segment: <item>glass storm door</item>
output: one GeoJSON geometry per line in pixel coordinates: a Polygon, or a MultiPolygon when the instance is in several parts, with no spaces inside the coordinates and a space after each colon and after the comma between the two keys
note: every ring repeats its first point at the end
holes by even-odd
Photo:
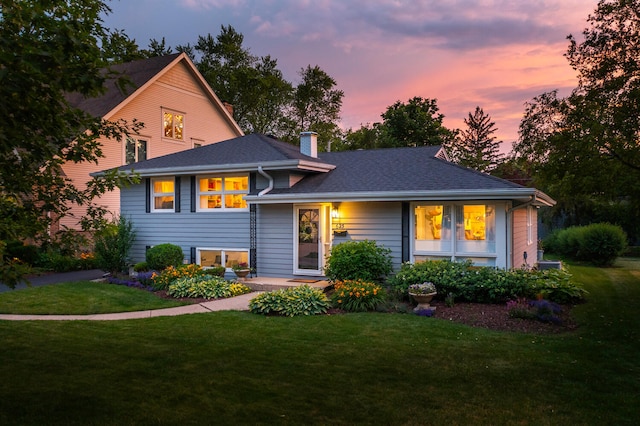
{"type": "Polygon", "coordinates": [[[325,244],[330,244],[327,233],[328,226],[323,222],[328,220],[328,206],[300,206],[295,209],[296,213],[295,228],[294,237],[296,244],[294,263],[294,273],[300,274],[317,275],[321,275],[324,264],[325,244]]]}

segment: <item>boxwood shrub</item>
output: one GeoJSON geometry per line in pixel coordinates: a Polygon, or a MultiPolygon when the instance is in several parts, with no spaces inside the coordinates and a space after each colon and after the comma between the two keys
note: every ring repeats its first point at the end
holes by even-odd
{"type": "Polygon", "coordinates": [[[586,226],[578,227],[571,227],[552,233],[545,241],[545,247],[553,253],[575,259],[589,262],[597,266],[609,266],[613,264],[618,256],[624,252],[627,246],[627,237],[623,229],[619,226],[606,223],[597,223],[586,226]]]}
{"type": "Polygon", "coordinates": [[[249,303],[250,312],[264,315],[299,316],[307,316],[325,313],[330,306],[330,302],[321,289],[313,288],[307,285],[294,287],[267,292],[261,294],[252,299],[249,303]]]}
{"type": "Polygon", "coordinates": [[[160,271],[170,266],[177,267],[183,263],[184,255],[180,246],[168,243],[157,245],[148,249],[146,253],[146,260],[147,264],[150,269],[160,271]]]}
{"type": "Polygon", "coordinates": [[[560,303],[574,303],[580,301],[584,298],[586,291],[572,282],[570,274],[564,270],[545,270],[541,271],[520,269],[506,270],[484,267],[474,267],[470,261],[454,262],[444,260],[403,264],[400,271],[389,281],[390,289],[398,294],[406,293],[409,285],[430,281],[435,284],[440,298],[449,295],[456,300],[483,303],[502,303],[519,298],[532,298],[543,297],[548,300],[560,303]]]}
{"type": "Polygon", "coordinates": [[[391,273],[392,269],[391,250],[377,245],[375,241],[367,240],[361,241],[349,241],[341,243],[332,248],[331,254],[327,261],[325,272],[326,277],[332,281],[343,280],[355,280],[359,279],[367,281],[377,281],[391,273]]]}

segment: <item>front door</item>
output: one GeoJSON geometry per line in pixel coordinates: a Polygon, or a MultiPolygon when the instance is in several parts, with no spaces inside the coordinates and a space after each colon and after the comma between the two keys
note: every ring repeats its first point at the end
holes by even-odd
{"type": "Polygon", "coordinates": [[[322,275],[325,262],[325,255],[329,252],[331,240],[329,232],[331,224],[325,223],[330,220],[329,210],[330,206],[316,205],[307,205],[295,207],[294,236],[295,243],[294,260],[294,274],[318,275],[322,275]]]}

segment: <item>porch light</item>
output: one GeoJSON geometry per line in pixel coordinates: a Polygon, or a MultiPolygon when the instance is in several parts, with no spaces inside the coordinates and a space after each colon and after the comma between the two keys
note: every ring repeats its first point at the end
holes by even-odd
{"type": "Polygon", "coordinates": [[[339,219],[339,212],[337,207],[334,207],[332,210],[331,215],[333,219],[339,219]]]}

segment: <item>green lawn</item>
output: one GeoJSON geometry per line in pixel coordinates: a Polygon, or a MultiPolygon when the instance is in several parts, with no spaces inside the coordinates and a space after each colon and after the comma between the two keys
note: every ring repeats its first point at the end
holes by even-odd
{"type": "Polygon", "coordinates": [[[575,333],[548,336],[495,332],[458,325],[442,319],[396,314],[356,314],[293,318],[263,317],[241,312],[226,312],[108,322],[0,322],[0,424],[80,424],[84,425],[171,424],[424,424],[623,425],[638,424],[640,397],[640,275],[640,259],[625,259],[614,268],[602,269],[573,265],[570,272],[590,290],[589,301],[573,310],[580,327],[575,333]]]}
{"type": "Polygon", "coordinates": [[[173,307],[183,305],[182,302],[159,298],[150,292],[128,287],[87,281],[28,288],[22,290],[0,293],[0,314],[71,314],[75,315],[109,313],[114,312],[126,312],[173,307]]]}

